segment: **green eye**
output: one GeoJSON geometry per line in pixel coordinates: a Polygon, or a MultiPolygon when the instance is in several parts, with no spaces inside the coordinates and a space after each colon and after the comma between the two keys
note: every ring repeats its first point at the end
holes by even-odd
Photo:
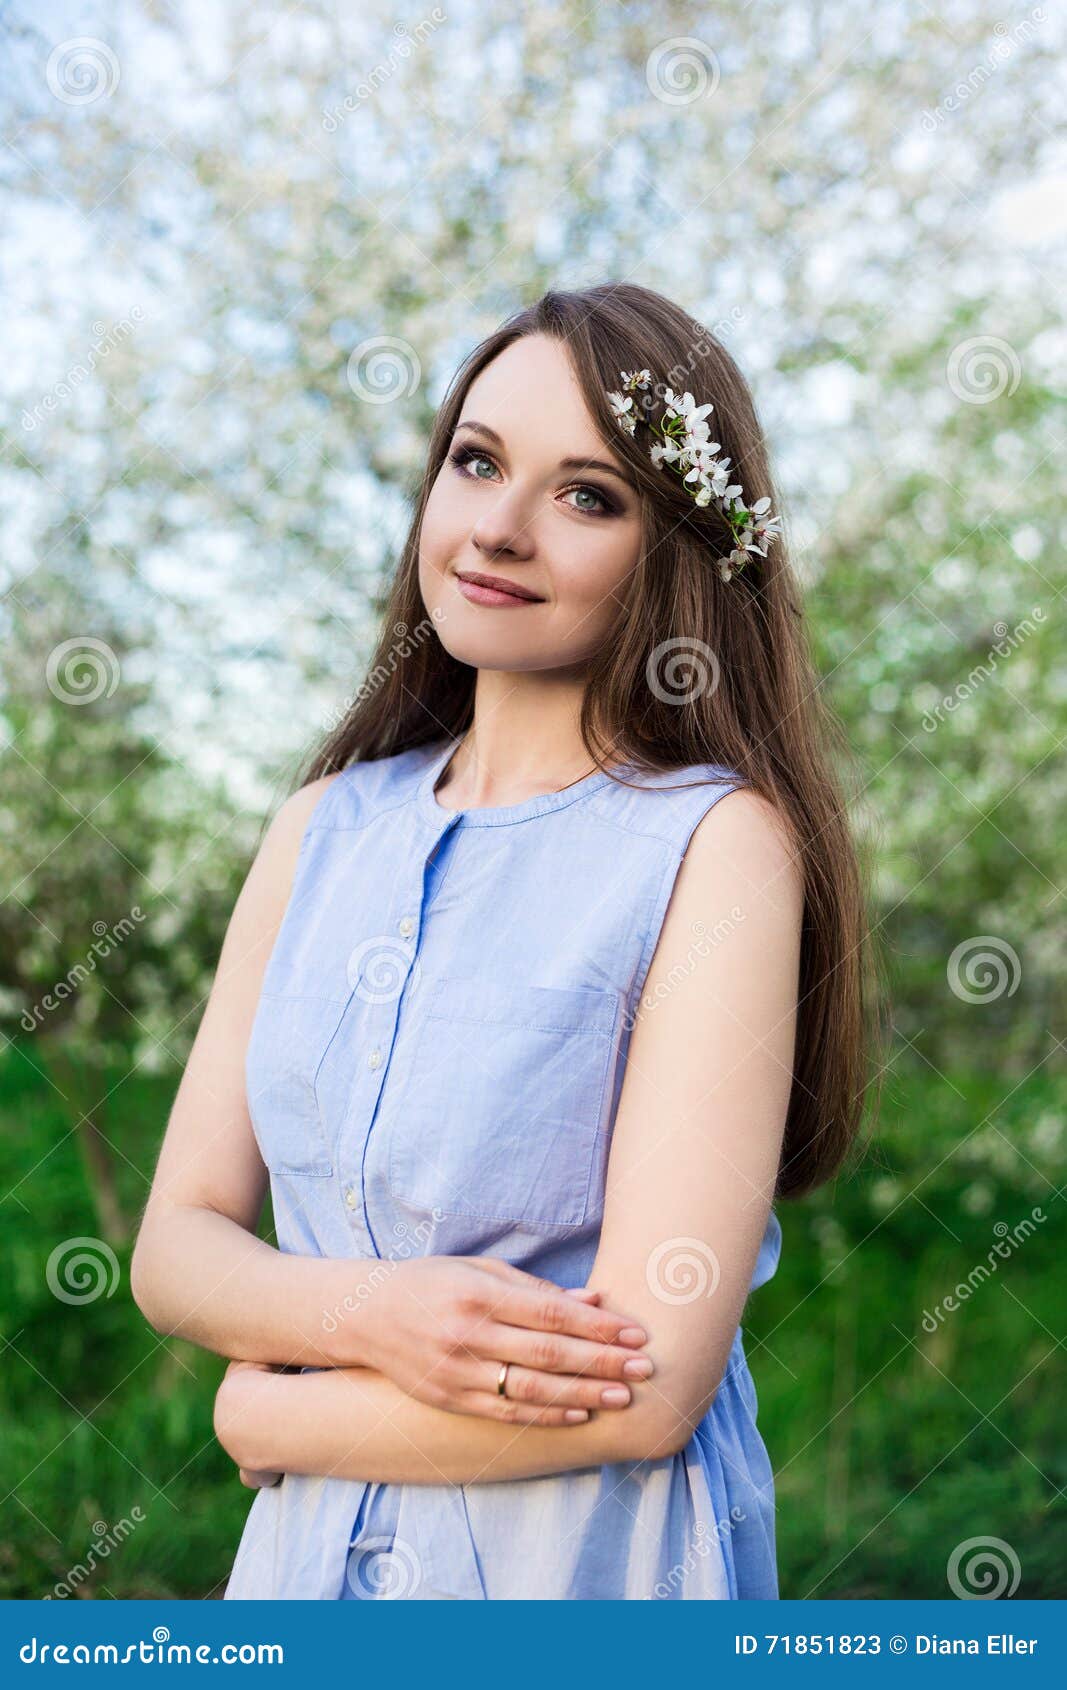
{"type": "MultiPolygon", "coordinates": [[[[468,465],[487,464],[491,472],[495,467],[493,461],[489,456],[471,447],[461,446],[449,454],[450,460],[460,474],[469,474],[468,465]]],[[[476,470],[468,478],[485,479],[476,470]]]]}
{"type": "Polygon", "coordinates": [[[573,508],[580,510],[583,514],[602,515],[608,515],[613,514],[613,508],[608,498],[597,489],[586,485],[569,490],[573,495],[590,497],[594,502],[590,504],[575,504],[573,508]]]}
{"type": "MultiPolygon", "coordinates": [[[[490,479],[497,468],[494,459],[470,446],[460,445],[449,453],[449,459],[457,473],[470,479],[490,479]],[[488,473],[485,477],[479,473],[478,465],[488,466],[488,473]]],[[[584,514],[599,516],[615,515],[616,508],[609,496],[591,485],[585,484],[568,490],[566,497],[581,495],[593,503],[575,504],[571,506],[584,514]]]]}

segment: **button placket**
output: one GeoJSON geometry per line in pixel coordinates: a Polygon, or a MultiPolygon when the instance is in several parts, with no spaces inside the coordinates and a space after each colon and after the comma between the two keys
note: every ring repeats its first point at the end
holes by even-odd
{"type": "MultiPolygon", "coordinates": [[[[404,942],[401,948],[408,964],[398,978],[398,989],[390,998],[376,1001],[372,996],[367,1005],[363,1036],[367,1039],[366,1072],[377,1076],[376,1082],[366,1081],[363,1086],[354,1086],[346,1124],[360,1118],[367,1126],[362,1134],[342,1134],[342,1143],[347,1137],[351,1145],[352,1162],[349,1176],[342,1186],[343,1201],[351,1214],[352,1226],[368,1234],[376,1252],[378,1248],[365,1211],[363,1169],[367,1146],[387,1073],[404,991],[409,988],[415,966],[418,940],[418,916],[408,913],[397,918],[394,929],[404,942]]],[[[358,984],[354,991],[359,998],[358,984]]]]}

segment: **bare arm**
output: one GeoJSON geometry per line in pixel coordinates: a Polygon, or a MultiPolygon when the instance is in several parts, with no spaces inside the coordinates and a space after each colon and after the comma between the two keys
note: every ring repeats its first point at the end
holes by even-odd
{"type": "Polygon", "coordinates": [[[344,1369],[293,1377],[250,1371],[227,1376],[216,1400],[216,1431],[225,1448],[244,1469],[324,1474],[400,1483],[468,1483],[517,1478],[622,1460],[653,1459],[682,1449],[715,1396],[741,1315],[772,1200],[791,1085],[803,896],[800,873],[773,813],[757,796],[741,791],[720,801],[697,828],[678,877],[635,1025],[612,1143],[600,1247],[589,1281],[607,1308],[626,1308],[648,1330],[655,1375],[637,1384],[629,1408],[558,1429],[474,1420],[413,1400],[379,1373],[344,1369]]]}
{"type": "MultiPolygon", "coordinates": [[[[215,1429],[220,1442],[241,1468],[250,1471],[289,1472],[369,1479],[384,1483],[461,1484],[521,1478],[624,1460],[648,1459],[651,1428],[645,1385],[641,1384],[631,1405],[617,1413],[594,1414],[581,1425],[553,1428],[451,1413],[415,1400],[373,1369],[335,1369],[299,1375],[254,1371],[236,1372],[225,1381],[216,1398],[215,1429]]],[[[656,1453],[664,1455],[681,1446],[668,1440],[656,1453]]],[[[502,1398],[506,1416],[521,1405],[502,1398]]]]}
{"type": "Polygon", "coordinates": [[[270,826],[235,904],[206,1007],[175,1099],[133,1255],[131,1271],[133,1298],[156,1330],[177,1335],[225,1356],[285,1364],[327,1364],[360,1359],[351,1347],[355,1332],[341,1334],[349,1346],[343,1353],[334,1348],[324,1317],[359,1280],[362,1263],[288,1256],[255,1236],[267,1188],[267,1175],[254,1137],[245,1094],[244,1055],[266,967],[288,900],[300,844],[310,813],[335,774],[303,787],[284,804],[270,826]]]}

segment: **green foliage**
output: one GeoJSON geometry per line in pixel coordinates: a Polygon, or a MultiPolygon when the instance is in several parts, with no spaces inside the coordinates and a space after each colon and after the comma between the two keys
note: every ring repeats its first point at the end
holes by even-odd
{"type": "Polygon", "coordinates": [[[223,9],[208,39],[162,9],[120,4],[93,24],[123,68],[106,98],[65,104],[41,75],[53,45],[27,18],[12,37],[7,192],[21,246],[10,338],[33,349],[0,371],[5,646],[0,684],[0,1035],[18,1040],[0,1069],[3,1218],[10,1263],[1,1392],[9,1525],[0,1553],[3,1595],[40,1595],[87,1553],[94,1531],[141,1509],[146,1518],[80,1589],[104,1596],[217,1594],[250,1500],[210,1434],[218,1359],[151,1333],[127,1294],[132,1233],[237,891],[285,768],[362,680],[432,419],[455,366],[484,332],[546,288],[628,277],[671,294],[725,339],[754,385],[806,604],[816,662],[855,761],[850,814],[871,868],[871,913],[885,947],[894,1036],[883,1110],[863,1172],[786,1209],[783,1262],[747,1312],[749,1346],[778,1487],[783,1594],[942,1596],[950,1549],[980,1532],[1011,1542],[1024,1569],[1019,1595],[1063,1595],[1062,1464],[1051,1433],[1060,1313],[1053,1298],[1065,1103],[1062,846],[1067,698],[1056,656],[1064,585],[1056,226],[1020,194],[1039,187],[1061,107],[1054,28],[968,0],[946,21],[927,8],[883,7],[876,30],[846,5],[724,5],[674,82],[659,50],[695,28],[688,6],[549,0],[525,12],[473,6],[399,42],[390,8],[269,4],[223,9]],[[120,1264],[118,1289],[81,1307],[55,1298],[45,1279],[51,1250],[81,1235],[103,1240],[120,1264]],[[1049,1217],[961,1309],[924,1331],[923,1315],[1036,1205],[1049,1217]],[[382,339],[402,379],[389,404],[360,385],[382,339]],[[70,642],[87,653],[83,675],[55,662],[70,642]]]}
{"type": "MultiPolygon", "coordinates": [[[[1003,1538],[1023,1566],[1019,1596],[1063,1597],[1063,1502],[1055,1494],[1067,1481],[1056,1408],[1061,1394],[1058,1200],[1031,1152],[1034,1122],[1064,1119],[1067,1089],[1036,1076],[1017,1092],[1006,1112],[984,1078],[932,1089],[922,1065],[915,1065],[894,1090],[885,1129],[885,1172],[874,1158],[853,1180],[780,1209],[785,1239],[779,1273],[749,1302],[744,1334],[759,1398],[759,1424],[775,1467],[781,1591],[789,1597],[944,1597],[947,1559],[957,1544],[979,1534],[1003,1538]],[[932,1335],[921,1322],[991,1249],[998,1221],[1016,1227],[1037,1206],[1047,1217],[932,1335]],[[987,1114],[1007,1136],[1008,1159],[972,1154],[987,1114]]],[[[39,1597],[87,1566],[77,1592],[104,1598],[220,1596],[252,1497],[212,1434],[213,1398],[224,1360],[151,1331],[129,1296],[129,1251],[118,1251],[119,1284],[83,1303],[65,1303],[48,1288],[48,1257],[64,1240],[94,1233],[94,1216],[63,1108],[26,1053],[10,1049],[0,1068],[0,1178],[9,1197],[7,1227],[10,1272],[0,1393],[2,1479],[11,1499],[0,1567],[0,1597],[39,1597]],[[133,1528],[102,1553],[123,1520],[133,1528]]],[[[170,1100],[171,1080],[135,1074],[116,1087],[115,1130],[128,1203],[143,1183],[124,1155],[159,1133],[170,1100]]]]}

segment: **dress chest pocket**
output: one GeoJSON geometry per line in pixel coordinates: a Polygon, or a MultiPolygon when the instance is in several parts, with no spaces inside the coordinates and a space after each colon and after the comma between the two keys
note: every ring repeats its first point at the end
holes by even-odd
{"type": "Polygon", "coordinates": [[[413,1034],[409,1067],[392,1113],[388,1153],[388,1184],[393,1197],[411,1207],[486,1220],[557,1226],[579,1226],[586,1218],[608,1078],[613,1072],[622,997],[610,991],[534,986],[457,977],[425,980],[422,1012],[413,1034]]]}
{"type": "Polygon", "coordinates": [[[257,1142],[266,1168],[275,1173],[326,1176],[332,1175],[332,1130],[324,1105],[321,1071],[323,1063],[343,1020],[349,997],[322,997],[286,992],[262,991],[247,1047],[245,1068],[247,1100],[257,1142]]]}

